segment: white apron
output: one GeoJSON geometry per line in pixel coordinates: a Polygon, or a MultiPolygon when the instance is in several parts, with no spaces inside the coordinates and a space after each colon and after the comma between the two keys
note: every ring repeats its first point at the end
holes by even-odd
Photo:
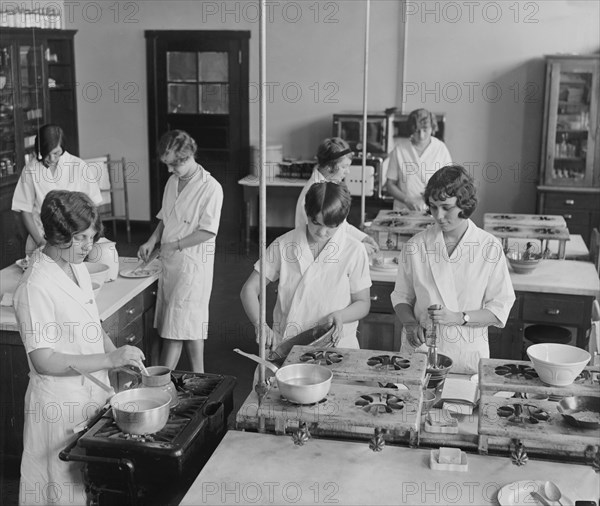
{"type": "MultiPolygon", "coordinates": [[[[83,464],[60,461],[58,455],[74,438],[73,427],[92,416],[105,404],[107,396],[104,390],[80,376],[50,376],[38,374],[28,356],[30,379],[25,400],[24,448],[21,465],[20,504],[86,504],[86,499],[81,472],[83,464]]],[[[84,354],[105,353],[97,307],[93,295],[89,273],[83,264],[73,265],[80,287],[73,283],[54,261],[40,252],[35,252],[31,266],[24,275],[15,293],[14,303],[18,324],[27,354],[36,349],[51,348],[64,354],[84,354]]],[[[92,373],[101,381],[108,383],[107,371],[92,373]]]]}
{"type": "MultiPolygon", "coordinates": [[[[273,327],[285,340],[313,327],[322,318],[335,311],[343,309],[351,303],[351,295],[371,286],[367,254],[361,243],[347,234],[345,227],[340,226],[315,260],[306,237],[306,226],[292,230],[280,237],[271,244],[267,251],[267,268],[266,277],[271,281],[279,280],[278,295],[273,317],[273,327]]],[[[359,344],[356,334],[358,325],[358,321],[344,324],[338,347],[358,348],[359,344]]],[[[255,265],[255,270],[259,271],[258,261],[255,265]]]]}
{"type": "MultiPolygon", "coordinates": [[[[178,251],[166,258],[161,257],[162,271],[159,281],[154,325],[158,330],[159,335],[164,338],[182,340],[206,339],[209,319],[209,304],[212,287],[215,249],[215,236],[201,244],[178,251]]],[[[178,178],[174,175],[168,180],[164,193],[162,207],[157,217],[164,222],[162,242],[177,241],[198,230],[203,230],[217,234],[223,198],[222,186],[203,168],[192,178],[180,194],[177,194],[178,178]]]]}
{"type": "MultiPolygon", "coordinates": [[[[441,229],[437,224],[413,237],[403,249],[394,292],[391,297],[394,306],[401,302],[414,306],[414,314],[424,329],[430,325],[427,308],[433,304],[440,304],[455,312],[484,309],[491,311],[504,327],[515,298],[504,254],[500,242],[490,234],[478,228],[469,219],[467,231],[449,258],[444,242],[441,229]]],[[[489,357],[487,326],[440,325],[438,340],[438,352],[449,356],[453,359],[452,373],[477,373],[479,359],[489,357]]],[[[409,346],[403,333],[403,346],[409,346]]]]}

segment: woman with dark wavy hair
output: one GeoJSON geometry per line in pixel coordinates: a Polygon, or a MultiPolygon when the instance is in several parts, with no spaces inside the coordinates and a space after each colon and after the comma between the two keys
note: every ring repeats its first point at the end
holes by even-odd
{"type": "Polygon", "coordinates": [[[391,298],[396,313],[403,326],[403,346],[412,349],[423,344],[425,331],[433,321],[440,330],[437,341],[439,352],[453,359],[453,373],[477,373],[479,359],[489,357],[487,326],[504,327],[515,297],[501,243],[492,235],[479,228],[469,219],[477,205],[476,190],[472,177],[460,165],[449,165],[437,171],[428,182],[423,196],[436,223],[410,239],[402,250],[396,283],[391,298]],[[439,309],[428,309],[434,305],[439,309]]]}
{"type": "Polygon", "coordinates": [[[94,415],[107,401],[107,393],[92,382],[79,375],[71,367],[88,372],[107,385],[108,381],[107,369],[123,366],[140,366],[144,356],[140,349],[132,346],[124,346],[117,349],[102,328],[89,273],[83,262],[103,229],[95,205],[85,193],[53,190],[46,195],[41,207],[41,218],[44,228],[45,247],[32,255],[30,264],[14,294],[14,305],[19,329],[29,363],[29,382],[25,399],[24,447],[21,465],[20,504],[86,504],[81,463],[59,461],[58,453],[72,440],[74,427],[94,415]]]}

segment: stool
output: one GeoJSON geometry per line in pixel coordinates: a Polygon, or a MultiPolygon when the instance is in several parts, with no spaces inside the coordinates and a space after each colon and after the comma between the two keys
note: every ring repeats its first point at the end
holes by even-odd
{"type": "Polygon", "coordinates": [[[526,352],[527,348],[533,344],[544,343],[548,343],[569,344],[572,338],[572,335],[570,330],[561,326],[537,324],[526,327],[524,331],[523,350],[522,352],[523,360],[529,360],[526,352]]]}

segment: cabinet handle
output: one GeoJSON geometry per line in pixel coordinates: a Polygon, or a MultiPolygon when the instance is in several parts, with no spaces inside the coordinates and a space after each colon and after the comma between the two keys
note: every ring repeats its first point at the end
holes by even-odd
{"type": "Polygon", "coordinates": [[[132,335],[129,336],[125,338],[125,342],[128,343],[132,343],[136,340],[136,336],[132,334],[132,335]]]}
{"type": "Polygon", "coordinates": [[[370,296],[371,301],[377,301],[378,299],[378,295],[374,295],[370,296]]]}
{"type": "Polygon", "coordinates": [[[565,205],[567,205],[571,206],[575,204],[575,201],[572,199],[568,199],[564,201],[565,205]]]}
{"type": "Polygon", "coordinates": [[[565,220],[570,220],[572,219],[572,215],[570,214],[565,214],[564,216],[565,220]]]}
{"type": "Polygon", "coordinates": [[[133,315],[135,312],[135,308],[131,308],[125,311],[125,313],[129,315],[133,315]]]}
{"type": "Polygon", "coordinates": [[[547,309],[546,312],[549,315],[556,316],[560,314],[560,310],[558,309],[547,309]]]}
{"type": "Polygon", "coordinates": [[[156,296],[157,295],[157,291],[155,290],[154,289],[151,293],[152,296],[156,296]]]}

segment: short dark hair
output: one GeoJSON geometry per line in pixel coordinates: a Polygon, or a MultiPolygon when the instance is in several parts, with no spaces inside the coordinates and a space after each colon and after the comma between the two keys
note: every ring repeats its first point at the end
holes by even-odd
{"type": "Polygon", "coordinates": [[[408,123],[411,133],[415,133],[419,128],[422,122],[426,120],[430,122],[432,130],[432,137],[437,132],[438,128],[437,120],[435,115],[431,112],[424,108],[420,108],[412,111],[408,117],[408,123]]]}
{"type": "Polygon", "coordinates": [[[427,183],[424,195],[424,200],[428,207],[430,198],[435,200],[442,201],[452,197],[458,198],[456,204],[461,210],[458,217],[466,219],[470,217],[476,208],[477,202],[476,191],[473,179],[461,165],[456,164],[443,167],[434,173],[427,183]]]}
{"type": "Polygon", "coordinates": [[[345,185],[327,181],[313,184],[307,192],[305,202],[305,209],[308,219],[314,218],[321,213],[323,217],[323,223],[330,227],[337,227],[347,218],[351,203],[351,194],[345,185]]]}
{"type": "Polygon", "coordinates": [[[61,127],[53,124],[46,124],[39,128],[35,141],[35,147],[38,160],[42,160],[53,150],[60,146],[64,152],[65,146],[65,137],[64,132],[61,127]]]}
{"type": "Polygon", "coordinates": [[[171,152],[173,152],[177,161],[183,161],[195,156],[197,149],[197,143],[188,133],[182,130],[171,130],[162,135],[157,146],[157,155],[161,158],[171,152]]]}
{"type": "Polygon", "coordinates": [[[339,156],[338,153],[351,149],[350,148],[349,144],[343,139],[339,137],[332,137],[324,140],[319,146],[317,150],[317,160],[319,168],[326,169],[330,174],[335,174],[337,170],[337,166],[346,156],[352,158],[352,153],[350,152],[346,155],[339,156]]]}
{"type": "Polygon", "coordinates": [[[55,246],[64,245],[70,245],[74,235],[93,227],[96,231],[94,238],[94,243],[102,236],[103,227],[98,210],[88,195],[81,192],[73,192],[65,190],[52,190],[46,195],[41,208],[41,218],[47,243],[55,246]]]}

